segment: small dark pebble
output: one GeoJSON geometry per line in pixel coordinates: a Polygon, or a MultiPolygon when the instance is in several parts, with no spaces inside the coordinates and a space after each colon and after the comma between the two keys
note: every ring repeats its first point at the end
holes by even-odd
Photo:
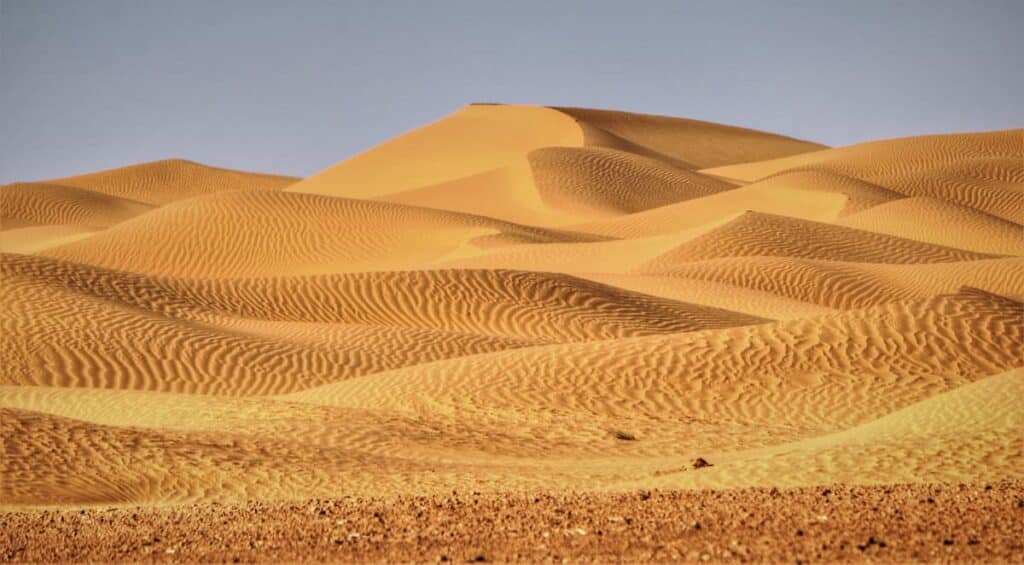
{"type": "Polygon", "coordinates": [[[713,464],[701,457],[699,457],[693,461],[692,466],[696,469],[713,466],[713,464]]]}
{"type": "Polygon", "coordinates": [[[830,489],[824,489],[821,494],[823,495],[821,496],[829,496],[832,492],[832,490],[830,489]]]}
{"type": "Polygon", "coordinates": [[[869,547],[873,545],[877,545],[880,549],[888,546],[884,541],[878,540],[871,535],[865,544],[861,544],[856,547],[861,551],[865,551],[869,547]]]}
{"type": "Polygon", "coordinates": [[[979,540],[972,538],[967,541],[968,545],[977,545],[980,543],[979,540]]]}
{"type": "Polygon", "coordinates": [[[946,539],[942,541],[943,545],[950,546],[954,544],[954,540],[952,539],[946,539]]]}
{"type": "Polygon", "coordinates": [[[803,536],[804,534],[803,530],[802,529],[798,529],[796,532],[796,535],[799,536],[803,536]]]}
{"type": "Polygon", "coordinates": [[[476,562],[486,562],[486,558],[483,554],[479,554],[474,557],[473,561],[476,562]]]}

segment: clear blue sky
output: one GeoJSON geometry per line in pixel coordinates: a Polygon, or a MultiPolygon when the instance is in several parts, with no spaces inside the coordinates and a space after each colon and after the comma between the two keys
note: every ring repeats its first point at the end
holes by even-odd
{"type": "Polygon", "coordinates": [[[190,0],[0,0],[0,182],[40,179],[172,156],[233,168],[306,175],[474,101],[588,106],[692,117],[769,130],[834,145],[913,134],[1024,127],[1024,0],[901,1],[897,0],[602,1],[190,0]]]}

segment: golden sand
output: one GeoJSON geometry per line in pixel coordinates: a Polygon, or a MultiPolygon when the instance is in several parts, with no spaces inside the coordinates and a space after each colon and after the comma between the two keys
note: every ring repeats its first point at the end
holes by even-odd
{"type": "Polygon", "coordinates": [[[841,485],[972,483],[1024,478],[1024,130],[895,139],[831,149],[783,136],[685,119],[567,108],[473,105],[304,179],[231,171],[175,160],[0,188],[0,414],[4,443],[0,466],[0,504],[9,510],[287,501],[340,496],[441,495],[456,490],[496,494],[565,491],[604,496],[637,489],[687,490],[841,485]],[[696,457],[713,465],[694,469],[696,457]]]}

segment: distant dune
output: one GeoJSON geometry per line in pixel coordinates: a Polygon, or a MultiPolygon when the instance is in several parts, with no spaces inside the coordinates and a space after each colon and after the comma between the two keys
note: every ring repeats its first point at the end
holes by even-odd
{"type": "Polygon", "coordinates": [[[176,159],[0,188],[0,420],[5,441],[0,466],[0,504],[9,509],[290,501],[346,495],[439,495],[452,492],[516,493],[566,490],[605,494],[632,490],[972,482],[1024,480],[1024,130],[913,137],[833,148],[769,133],[685,119],[576,108],[472,105],[304,179],[231,171],[176,159]]]}

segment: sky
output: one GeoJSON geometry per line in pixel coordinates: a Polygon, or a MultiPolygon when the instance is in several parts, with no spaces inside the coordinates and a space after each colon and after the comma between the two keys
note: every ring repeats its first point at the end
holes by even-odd
{"type": "Polygon", "coordinates": [[[222,167],[305,176],[476,101],[593,107],[688,117],[760,129],[834,145],[909,135],[1024,127],[1024,0],[813,0],[627,1],[173,0],[0,0],[0,183],[58,177],[175,156],[222,167]]]}

